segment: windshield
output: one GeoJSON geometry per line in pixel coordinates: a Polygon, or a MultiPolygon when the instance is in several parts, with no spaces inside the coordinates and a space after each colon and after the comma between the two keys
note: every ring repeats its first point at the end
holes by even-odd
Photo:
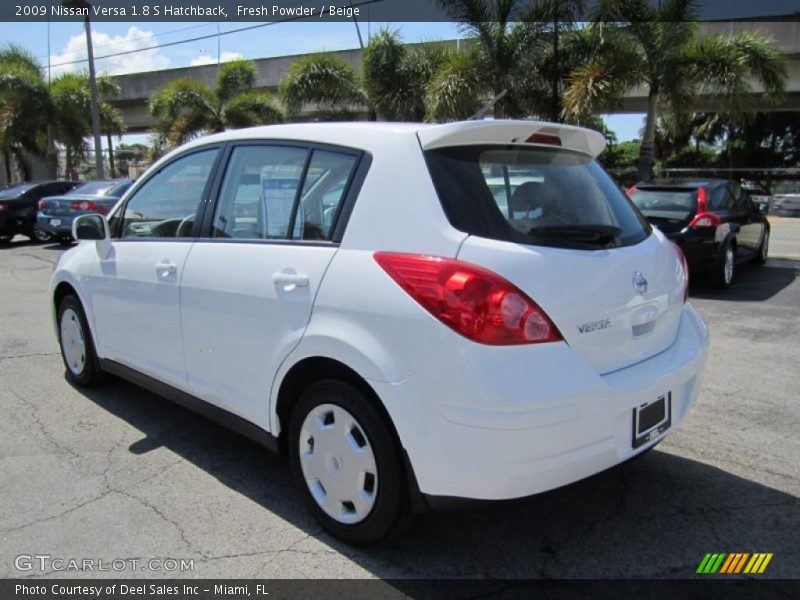
{"type": "Polygon", "coordinates": [[[8,198],[15,197],[28,190],[34,187],[36,184],[21,184],[15,185],[5,189],[0,190],[0,198],[8,198]]]}
{"type": "Polygon", "coordinates": [[[71,195],[75,194],[78,195],[104,195],[117,185],[117,182],[111,181],[94,181],[92,182],[88,182],[75,188],[68,193],[71,195]]]}
{"type": "Polygon", "coordinates": [[[697,190],[676,189],[636,189],[631,196],[632,201],[647,218],[656,218],[680,221],[688,220],[695,212],[697,208],[697,190]]]}
{"type": "Polygon", "coordinates": [[[462,231],[483,237],[529,244],[581,248],[624,246],[640,242],[649,235],[650,227],[599,164],[588,155],[563,149],[522,146],[481,145],[437,149],[426,152],[427,163],[444,209],[452,225],[462,231]]]}

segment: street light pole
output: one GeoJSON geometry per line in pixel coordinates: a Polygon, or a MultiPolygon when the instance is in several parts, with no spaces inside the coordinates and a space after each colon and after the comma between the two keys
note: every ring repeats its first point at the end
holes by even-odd
{"type": "Polygon", "coordinates": [[[62,5],[69,7],[86,9],[86,16],[84,20],[84,25],[86,37],[89,72],[89,77],[91,100],[91,108],[92,126],[95,152],[96,178],[101,179],[105,178],[104,169],[102,147],[100,132],[99,104],[92,41],[90,20],[88,15],[90,11],[91,5],[87,0],[61,0],[62,5]]]}

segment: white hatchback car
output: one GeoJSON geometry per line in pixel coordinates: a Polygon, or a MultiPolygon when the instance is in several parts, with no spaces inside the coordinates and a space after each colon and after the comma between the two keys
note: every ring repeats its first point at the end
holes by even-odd
{"type": "Polygon", "coordinates": [[[148,170],[106,218],[96,215],[81,216],[73,226],[79,245],[62,255],[51,279],[53,311],[68,378],[80,386],[94,383],[102,372],[116,374],[218,420],[273,449],[286,452],[310,509],[326,529],[352,543],[376,542],[397,530],[407,514],[461,499],[497,500],[524,497],[567,484],[608,468],[651,448],[681,421],[698,393],[708,349],[708,329],[687,301],[687,269],[680,251],[646,221],[594,159],[604,148],[603,136],[590,130],[530,121],[476,121],[439,125],[365,123],[281,125],[234,131],[202,138],[173,151],[148,170]]]}

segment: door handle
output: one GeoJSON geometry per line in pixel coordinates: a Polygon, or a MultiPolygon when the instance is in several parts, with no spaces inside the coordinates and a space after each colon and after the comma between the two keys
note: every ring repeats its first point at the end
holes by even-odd
{"type": "Polygon", "coordinates": [[[174,275],[177,271],[177,267],[175,263],[170,262],[166,261],[163,261],[155,265],[156,271],[161,277],[165,278],[169,276],[174,275]]]}
{"type": "Polygon", "coordinates": [[[305,275],[292,272],[282,271],[273,274],[272,280],[275,285],[282,285],[286,286],[293,285],[297,287],[307,287],[309,284],[309,278],[305,275]]]}

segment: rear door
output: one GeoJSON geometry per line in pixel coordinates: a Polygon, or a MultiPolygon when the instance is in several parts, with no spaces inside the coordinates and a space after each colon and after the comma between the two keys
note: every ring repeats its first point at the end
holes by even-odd
{"type": "Polygon", "coordinates": [[[453,225],[472,234],[462,245],[458,258],[495,271],[523,290],[547,313],[561,332],[566,342],[600,373],[611,372],[660,353],[675,341],[683,302],[683,276],[675,252],[660,234],[654,234],[602,168],[587,155],[556,149],[483,146],[445,149],[428,152],[428,163],[445,210],[453,225]],[[528,181],[517,188],[505,203],[512,209],[509,217],[486,185],[486,177],[499,166],[505,166],[511,175],[528,181]]]}
{"type": "Polygon", "coordinates": [[[227,167],[218,184],[216,208],[208,213],[203,237],[198,239],[188,259],[181,284],[181,318],[189,388],[195,395],[268,428],[268,400],[274,375],[283,360],[299,342],[309,320],[316,291],[339,245],[332,240],[333,229],[361,154],[350,150],[298,144],[263,143],[233,144],[226,159],[227,167]]]}
{"type": "Polygon", "coordinates": [[[213,147],[199,150],[178,157],[150,176],[131,196],[112,220],[112,231],[116,231],[110,255],[104,260],[98,259],[91,272],[90,285],[96,334],[101,356],[114,360],[176,387],[186,389],[186,375],[180,326],[179,283],[183,274],[185,262],[194,241],[194,227],[210,185],[211,176],[220,148],[213,147]]]}
{"type": "Polygon", "coordinates": [[[748,192],[735,183],[730,183],[729,188],[732,198],[732,207],[730,215],[731,220],[739,228],[736,235],[738,255],[741,260],[752,258],[757,253],[763,231],[764,225],[758,218],[758,214],[748,192]]]}

